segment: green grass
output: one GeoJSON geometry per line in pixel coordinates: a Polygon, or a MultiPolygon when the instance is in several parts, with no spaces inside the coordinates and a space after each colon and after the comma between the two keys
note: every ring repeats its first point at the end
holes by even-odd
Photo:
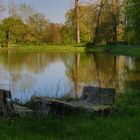
{"type": "Polygon", "coordinates": [[[112,54],[118,55],[122,55],[131,56],[140,57],[140,46],[107,46],[107,52],[108,52],[112,54]]]}
{"type": "Polygon", "coordinates": [[[104,53],[106,50],[106,46],[96,46],[92,48],[90,47],[91,48],[86,48],[86,52],[93,53],[91,52],[95,53],[94,52],[100,53],[104,53]]]}
{"type": "Polygon", "coordinates": [[[19,119],[19,118],[12,120],[1,119],[0,122],[0,139],[3,140],[34,140],[79,140],[103,140],[101,139],[108,140],[121,140],[123,137],[123,140],[136,140],[140,139],[140,135],[139,132],[140,128],[139,124],[140,122],[140,118],[138,118],[134,116],[128,117],[130,116],[120,117],[114,117],[110,116],[106,117],[97,116],[92,118],[90,117],[85,117],[87,116],[81,117],[72,116],[70,117],[61,118],[53,117],[47,117],[47,119],[41,119],[41,120],[33,118],[24,118],[19,119]]]}
{"type": "Polygon", "coordinates": [[[115,55],[122,55],[129,56],[140,57],[140,46],[120,46],[114,45],[116,46],[96,46],[92,48],[87,48],[86,51],[89,52],[102,52],[105,53],[103,52],[108,53],[115,55]]]}
{"type": "Polygon", "coordinates": [[[113,108],[113,112],[107,115],[91,114],[93,115],[78,114],[77,112],[77,115],[72,114],[68,116],[62,117],[55,116],[49,115],[48,117],[39,119],[40,118],[35,117],[23,118],[15,118],[11,119],[1,118],[0,121],[0,140],[94,140],[122,140],[120,139],[127,140],[139,140],[140,138],[140,132],[139,134],[140,126],[140,109],[139,111],[140,104],[139,100],[140,98],[139,91],[135,92],[126,92],[125,94],[121,94],[117,96],[116,103],[113,108]]]}
{"type": "MultiPolygon", "coordinates": [[[[40,51],[53,52],[51,51],[56,52],[85,52],[85,48],[80,46],[83,46],[80,44],[81,45],[76,45],[76,44],[74,45],[14,45],[9,49],[14,50],[22,50],[35,51],[42,52],[40,51]]],[[[8,49],[9,50],[8,48],[0,48],[4,50],[8,49]]]]}
{"type": "Polygon", "coordinates": [[[50,52],[77,52],[82,53],[89,52],[93,53],[91,52],[103,52],[105,51],[105,47],[99,46],[101,47],[89,48],[84,47],[84,44],[73,44],[71,45],[12,45],[12,47],[10,49],[5,47],[0,49],[3,50],[22,50],[35,51],[39,52],[43,51],[50,52]]]}
{"type": "MultiPolygon", "coordinates": [[[[106,52],[111,54],[118,55],[122,55],[131,56],[140,57],[140,47],[138,46],[96,46],[92,48],[88,48],[84,47],[86,45],[82,44],[74,44],[70,45],[14,45],[9,49],[16,50],[22,50],[35,51],[39,52],[43,51],[50,52],[73,52],[86,53],[84,52],[91,53],[106,53],[106,52]]],[[[3,50],[7,50],[9,48],[0,48],[3,50]]]]}

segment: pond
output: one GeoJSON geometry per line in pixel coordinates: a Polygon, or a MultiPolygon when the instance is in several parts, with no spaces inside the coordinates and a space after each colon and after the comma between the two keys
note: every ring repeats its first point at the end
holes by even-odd
{"type": "Polygon", "coordinates": [[[96,54],[74,53],[68,53],[46,52],[40,52],[17,50],[9,50],[5,51],[0,51],[0,89],[7,89],[12,91],[12,97],[19,99],[25,102],[29,100],[32,95],[36,95],[52,97],[59,98],[76,98],[80,97],[84,86],[90,85],[95,86],[99,86],[105,88],[115,88],[117,94],[122,93],[129,89],[134,90],[135,88],[139,88],[140,82],[140,59],[132,57],[119,56],[115,56],[107,54],[96,54]]]}

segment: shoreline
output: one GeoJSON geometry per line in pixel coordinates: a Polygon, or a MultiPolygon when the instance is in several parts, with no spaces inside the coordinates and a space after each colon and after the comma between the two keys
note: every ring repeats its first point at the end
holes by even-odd
{"type": "Polygon", "coordinates": [[[138,57],[139,59],[140,55],[140,47],[138,46],[96,46],[92,48],[88,48],[81,45],[77,46],[79,45],[37,45],[39,46],[35,45],[13,45],[13,47],[11,48],[0,48],[0,50],[21,50],[42,52],[42,51],[49,52],[66,52],[70,53],[68,52],[83,53],[106,53],[114,55],[118,55],[131,56],[138,57]]]}

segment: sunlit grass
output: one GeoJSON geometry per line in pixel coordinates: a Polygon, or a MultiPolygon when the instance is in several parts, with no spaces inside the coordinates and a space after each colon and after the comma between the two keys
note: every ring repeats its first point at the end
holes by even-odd
{"type": "MultiPolygon", "coordinates": [[[[85,48],[83,47],[80,46],[82,45],[13,45],[11,49],[10,47],[10,50],[22,50],[35,51],[42,52],[40,51],[53,52],[85,52],[85,48]]],[[[6,49],[6,50],[9,48],[4,47],[6,48],[0,48],[4,50],[6,49]]]]}
{"type": "MultiPolygon", "coordinates": [[[[98,45],[100,46],[89,47],[85,47],[85,44],[71,44],[67,45],[12,45],[12,48],[9,49],[16,50],[22,50],[35,51],[40,52],[38,51],[55,52],[65,52],[70,53],[68,52],[73,52],[86,53],[84,52],[91,53],[95,53],[93,52],[102,53],[110,53],[116,55],[122,55],[131,56],[140,57],[140,47],[138,46],[116,46],[118,45],[112,46],[102,46],[98,45]]],[[[1,49],[6,49],[6,50],[9,48],[0,48],[1,49]]]]}

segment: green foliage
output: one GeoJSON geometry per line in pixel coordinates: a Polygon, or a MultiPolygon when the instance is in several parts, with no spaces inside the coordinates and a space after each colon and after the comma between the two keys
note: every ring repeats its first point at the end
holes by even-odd
{"type": "MultiPolygon", "coordinates": [[[[71,44],[76,43],[76,21],[75,8],[68,10],[66,14],[66,20],[65,24],[58,24],[49,22],[43,14],[35,11],[31,6],[26,4],[27,3],[22,3],[18,5],[12,1],[12,5],[10,7],[11,16],[1,20],[0,27],[0,44],[5,44],[3,45],[8,46],[13,43],[24,44],[64,44],[71,44]]],[[[140,44],[140,30],[139,26],[140,16],[140,10],[139,6],[140,4],[140,0],[126,0],[126,3],[120,0],[116,1],[116,0],[110,1],[112,0],[106,0],[104,5],[101,14],[99,25],[97,41],[97,44],[104,44],[107,42],[115,42],[124,40],[131,43],[136,44],[140,44]]],[[[99,3],[91,3],[87,4],[80,4],[78,10],[79,10],[78,17],[80,32],[81,43],[93,42],[95,35],[96,23],[98,18],[99,8],[99,3]]],[[[0,13],[2,13],[5,9],[2,3],[0,1],[0,13]]]]}
{"type": "Polygon", "coordinates": [[[66,25],[63,25],[60,31],[61,31],[61,35],[62,43],[66,44],[70,44],[75,43],[75,37],[74,30],[70,27],[66,25]]]}
{"type": "MultiPolygon", "coordinates": [[[[95,23],[94,24],[95,16],[95,10],[93,6],[91,5],[82,5],[80,6],[79,7],[79,25],[81,37],[81,42],[88,42],[92,41],[94,29],[93,27],[95,23]]],[[[67,26],[67,32],[73,42],[75,41],[76,43],[76,35],[75,14],[75,9],[71,9],[66,13],[66,17],[65,28],[65,30],[67,26]]]]}
{"type": "Polygon", "coordinates": [[[27,43],[33,43],[38,44],[42,43],[42,38],[44,37],[43,34],[44,36],[44,31],[46,27],[47,23],[48,22],[43,14],[39,13],[34,13],[34,14],[29,16],[26,24],[27,28],[25,29],[26,31],[24,38],[24,42],[27,43]]]}
{"type": "Polygon", "coordinates": [[[47,33],[46,40],[47,43],[56,44],[61,44],[61,37],[60,30],[61,26],[59,24],[49,23],[46,30],[47,33]]]}
{"type": "Polygon", "coordinates": [[[4,19],[0,27],[0,33],[1,43],[6,45],[8,41],[8,35],[9,37],[11,42],[14,43],[20,43],[23,37],[24,31],[24,24],[21,19],[14,17],[10,17],[5,19],[4,19]]]}
{"type": "Polygon", "coordinates": [[[140,18],[140,0],[127,0],[126,7],[126,15],[127,21],[126,32],[125,36],[126,34],[126,40],[127,40],[131,43],[135,44],[139,44],[140,42],[140,28],[139,24],[140,18]]]}
{"type": "Polygon", "coordinates": [[[113,54],[118,55],[119,55],[134,56],[140,58],[140,47],[138,46],[107,46],[107,51],[113,54]]]}
{"type": "Polygon", "coordinates": [[[61,29],[62,25],[57,24],[53,23],[50,23],[43,14],[35,11],[31,6],[26,4],[27,3],[21,3],[20,5],[16,5],[16,3],[12,2],[12,5],[10,5],[10,11],[11,16],[1,20],[0,29],[0,44],[2,44],[5,46],[10,47],[12,43],[13,44],[37,44],[37,45],[46,43],[49,44],[61,44],[62,42],[62,38],[61,29]]]}

